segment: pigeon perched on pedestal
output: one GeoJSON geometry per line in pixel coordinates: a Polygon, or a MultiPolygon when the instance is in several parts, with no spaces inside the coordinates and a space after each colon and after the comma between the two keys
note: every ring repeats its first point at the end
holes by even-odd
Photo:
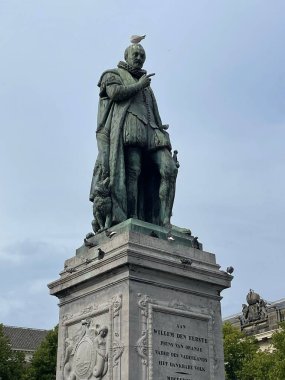
{"type": "Polygon", "coordinates": [[[104,258],[105,254],[105,252],[100,248],[98,248],[98,260],[102,260],[104,258]]]}
{"type": "Polygon", "coordinates": [[[232,266],[228,266],[230,267],[227,267],[226,272],[230,274],[232,274],[234,272],[234,268],[232,266]]]}

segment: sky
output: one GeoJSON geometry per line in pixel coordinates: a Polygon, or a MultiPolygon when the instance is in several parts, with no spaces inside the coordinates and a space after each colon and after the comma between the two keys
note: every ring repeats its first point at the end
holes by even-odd
{"type": "Polygon", "coordinates": [[[274,301],[285,297],[284,282],[285,149],[285,98],[284,1],[248,0],[175,0],[134,2],[129,0],[0,0],[0,170],[1,176],[0,199],[0,324],[48,329],[58,323],[57,299],[49,295],[47,283],[57,279],[66,259],[72,257],[87,233],[91,231],[92,205],[88,200],[92,172],[97,153],[95,133],[98,102],[98,79],[104,70],[117,66],[133,34],[147,34],[143,43],[147,56],[144,69],[156,74],[152,79],[152,88],[155,93],[163,123],[168,124],[173,147],[178,150],[180,165],[172,223],[181,227],[189,227],[203,244],[204,250],[215,253],[217,262],[223,270],[231,264],[235,269],[231,288],[222,292],[222,317],[240,312],[250,287],[268,301],[274,301]]]}

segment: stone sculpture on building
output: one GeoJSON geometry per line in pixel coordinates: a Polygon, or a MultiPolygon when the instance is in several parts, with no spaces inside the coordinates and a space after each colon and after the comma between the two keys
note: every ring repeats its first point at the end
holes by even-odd
{"type": "Polygon", "coordinates": [[[267,310],[267,305],[265,301],[261,298],[259,294],[250,289],[250,290],[246,297],[248,305],[244,304],[242,306],[242,315],[240,319],[241,326],[243,326],[252,322],[253,322],[266,319],[268,315],[267,310]]]}
{"type": "Polygon", "coordinates": [[[94,341],[95,353],[95,365],[93,369],[93,376],[97,379],[102,379],[103,376],[107,373],[108,367],[108,356],[106,344],[106,337],[108,333],[108,326],[104,326],[99,329],[98,334],[94,341]]]}
{"type": "Polygon", "coordinates": [[[99,80],[100,94],[97,129],[96,133],[98,148],[98,155],[93,174],[90,195],[90,200],[95,203],[93,209],[94,219],[92,223],[94,232],[99,232],[125,220],[129,218],[134,218],[163,226],[170,226],[170,221],[175,193],[176,180],[179,164],[177,160],[177,150],[172,157],[170,138],[166,130],[169,125],[163,125],[159,113],[155,97],[150,86],[151,78],[154,74],[149,74],[142,68],[146,58],[145,50],[139,43],[134,43],[125,50],[124,61],[119,62],[117,68],[105,71],[99,80]],[[105,182],[109,185],[103,191],[99,191],[105,182]]]}

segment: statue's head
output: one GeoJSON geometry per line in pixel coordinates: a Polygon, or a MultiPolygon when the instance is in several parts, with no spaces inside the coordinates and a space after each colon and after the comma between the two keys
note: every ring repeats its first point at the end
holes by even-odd
{"type": "Polygon", "coordinates": [[[145,50],[143,48],[140,44],[133,44],[128,47],[125,51],[124,57],[126,62],[132,67],[137,69],[141,69],[142,68],[146,58],[145,50]]]}

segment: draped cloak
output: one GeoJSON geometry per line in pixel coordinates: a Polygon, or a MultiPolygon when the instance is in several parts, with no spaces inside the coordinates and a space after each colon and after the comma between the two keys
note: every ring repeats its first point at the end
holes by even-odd
{"type": "MultiPolygon", "coordinates": [[[[94,191],[97,183],[103,180],[103,154],[108,155],[108,171],[110,179],[110,190],[112,202],[112,224],[119,223],[127,219],[127,202],[126,177],[124,151],[123,136],[124,121],[128,110],[135,96],[133,95],[124,100],[120,100],[116,101],[109,98],[106,91],[106,86],[114,84],[125,86],[131,85],[138,82],[127,70],[120,68],[116,68],[104,72],[101,76],[98,85],[100,88],[100,95],[96,134],[98,146],[98,154],[94,169],[89,200],[94,201],[94,191]],[[99,144],[100,139],[103,143],[99,144]]],[[[168,136],[167,132],[162,129],[162,124],[155,97],[150,88],[153,105],[153,111],[155,120],[158,127],[164,134],[168,136]]]]}

